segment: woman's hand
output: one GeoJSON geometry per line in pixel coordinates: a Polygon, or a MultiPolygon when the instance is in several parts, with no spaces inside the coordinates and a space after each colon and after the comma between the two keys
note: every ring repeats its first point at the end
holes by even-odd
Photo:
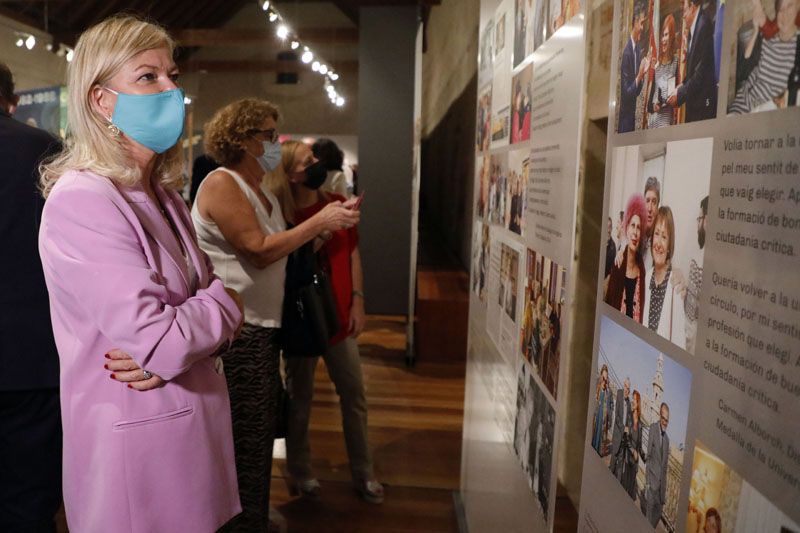
{"type": "Polygon", "coordinates": [[[350,316],[348,328],[348,333],[352,338],[356,338],[360,335],[364,328],[366,320],[363,298],[358,295],[353,295],[353,302],[350,311],[350,316]]]}
{"type": "Polygon", "coordinates": [[[124,351],[117,349],[112,349],[104,356],[109,360],[103,367],[112,372],[110,376],[114,380],[127,383],[129,388],[141,391],[146,391],[161,387],[166,383],[162,378],[152,373],[150,378],[145,378],[144,370],[124,351]]]}
{"type": "Polygon", "coordinates": [[[318,219],[321,226],[321,233],[326,231],[333,232],[343,229],[347,229],[357,224],[360,219],[360,211],[347,207],[348,203],[343,204],[337,201],[328,204],[313,217],[318,219]]]}

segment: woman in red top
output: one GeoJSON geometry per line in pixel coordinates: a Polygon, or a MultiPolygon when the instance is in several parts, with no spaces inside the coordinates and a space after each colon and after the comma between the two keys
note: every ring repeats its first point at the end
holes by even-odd
{"type": "MultiPolygon", "coordinates": [[[[339,323],[338,333],[331,339],[327,352],[322,354],[330,377],[340,398],[344,434],[355,489],[362,498],[371,503],[382,503],[384,495],[383,487],[375,478],[367,438],[367,407],[358,347],[355,340],[364,328],[365,319],[362,270],[358,244],[358,232],[354,225],[324,235],[321,251],[327,256],[339,323]]],[[[308,145],[294,141],[285,141],[282,146],[282,162],[271,176],[270,188],[279,200],[284,217],[289,223],[298,224],[311,217],[331,202],[341,203],[346,207],[356,208],[356,197],[348,201],[338,195],[318,191],[327,176],[325,165],[316,159],[308,145]]],[[[289,353],[286,362],[287,385],[291,399],[287,439],[287,467],[293,479],[293,490],[305,496],[317,497],[320,487],[311,470],[308,429],[317,357],[293,357],[289,353]]]]}

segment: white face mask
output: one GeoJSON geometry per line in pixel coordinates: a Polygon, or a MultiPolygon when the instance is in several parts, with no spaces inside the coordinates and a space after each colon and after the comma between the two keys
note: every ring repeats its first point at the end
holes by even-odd
{"type": "Polygon", "coordinates": [[[265,172],[271,172],[275,170],[280,163],[282,155],[280,142],[262,141],[263,150],[263,154],[256,158],[259,164],[265,172]]]}

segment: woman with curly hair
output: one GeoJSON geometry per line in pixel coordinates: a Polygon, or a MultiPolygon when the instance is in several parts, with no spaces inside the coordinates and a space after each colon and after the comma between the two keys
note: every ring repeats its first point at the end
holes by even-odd
{"type": "Polygon", "coordinates": [[[205,150],[212,158],[223,166],[212,172],[201,184],[191,213],[200,246],[206,252],[225,283],[239,292],[244,302],[245,322],[240,336],[222,355],[230,395],[237,476],[243,512],[224,527],[224,531],[266,531],[268,527],[269,489],[277,406],[281,387],[279,371],[280,346],[278,337],[280,329],[287,255],[319,235],[356,224],[360,214],[335,201],[309,219],[288,230],[277,198],[261,184],[266,173],[274,170],[282,156],[277,130],[278,110],[271,102],[250,98],[236,101],[220,109],[205,126],[205,150]]]}
{"type": "Polygon", "coordinates": [[[624,223],[627,239],[627,243],[620,266],[614,265],[608,277],[604,301],[624,314],[640,323],[642,322],[645,293],[644,281],[645,277],[645,268],[641,251],[642,236],[647,234],[645,198],[640,194],[634,194],[629,198],[625,212],[624,223]]]}

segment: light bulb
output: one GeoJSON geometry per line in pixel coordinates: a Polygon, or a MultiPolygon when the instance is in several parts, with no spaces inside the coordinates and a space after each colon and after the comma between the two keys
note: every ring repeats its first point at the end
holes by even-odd
{"type": "Polygon", "coordinates": [[[25,44],[23,39],[21,38],[19,38],[16,42],[16,46],[18,47],[22,47],[25,44]]]}
{"type": "Polygon", "coordinates": [[[47,43],[45,47],[47,51],[52,51],[53,47],[52,43],[47,43]]]}
{"type": "Polygon", "coordinates": [[[345,104],[345,100],[343,97],[339,96],[336,100],[336,106],[341,107],[345,104]]]}
{"type": "Polygon", "coordinates": [[[268,10],[270,6],[270,2],[267,0],[268,1],[264,1],[262,5],[262,9],[263,11],[267,11],[268,10]]]}
{"type": "Polygon", "coordinates": [[[338,80],[339,79],[339,75],[338,74],[334,72],[330,72],[329,75],[330,79],[334,81],[338,80]]]}
{"type": "Polygon", "coordinates": [[[273,12],[272,11],[269,15],[269,21],[271,22],[275,22],[278,18],[278,17],[277,13],[273,12]]]}
{"type": "Polygon", "coordinates": [[[319,69],[320,74],[324,75],[327,74],[328,70],[328,69],[327,65],[323,64],[322,64],[319,69]]]}
{"type": "Polygon", "coordinates": [[[192,99],[188,96],[185,96],[184,99],[184,104],[188,105],[192,103],[192,99]]]}
{"type": "Polygon", "coordinates": [[[291,49],[294,50],[298,48],[299,48],[300,44],[298,41],[292,41],[291,45],[291,49]]]}
{"type": "Polygon", "coordinates": [[[33,35],[29,35],[27,39],[25,41],[25,45],[28,50],[29,50],[33,49],[36,43],[36,39],[33,35]]]}
{"type": "Polygon", "coordinates": [[[69,49],[66,53],[65,59],[66,57],[67,62],[71,62],[73,60],[74,56],[74,51],[71,49],[69,49]]]}
{"type": "Polygon", "coordinates": [[[314,61],[312,65],[312,70],[316,72],[319,71],[320,67],[320,63],[318,61],[314,61]]]}
{"type": "Polygon", "coordinates": [[[326,88],[327,92],[330,93],[335,93],[335,89],[334,86],[330,85],[329,84],[326,88]]]}
{"type": "Polygon", "coordinates": [[[313,59],[313,55],[311,51],[307,50],[302,54],[301,58],[302,62],[306,64],[310,63],[313,59]]]}
{"type": "Polygon", "coordinates": [[[289,28],[285,25],[281,24],[278,28],[276,32],[277,36],[281,39],[285,39],[288,36],[289,32],[289,28]]]}

